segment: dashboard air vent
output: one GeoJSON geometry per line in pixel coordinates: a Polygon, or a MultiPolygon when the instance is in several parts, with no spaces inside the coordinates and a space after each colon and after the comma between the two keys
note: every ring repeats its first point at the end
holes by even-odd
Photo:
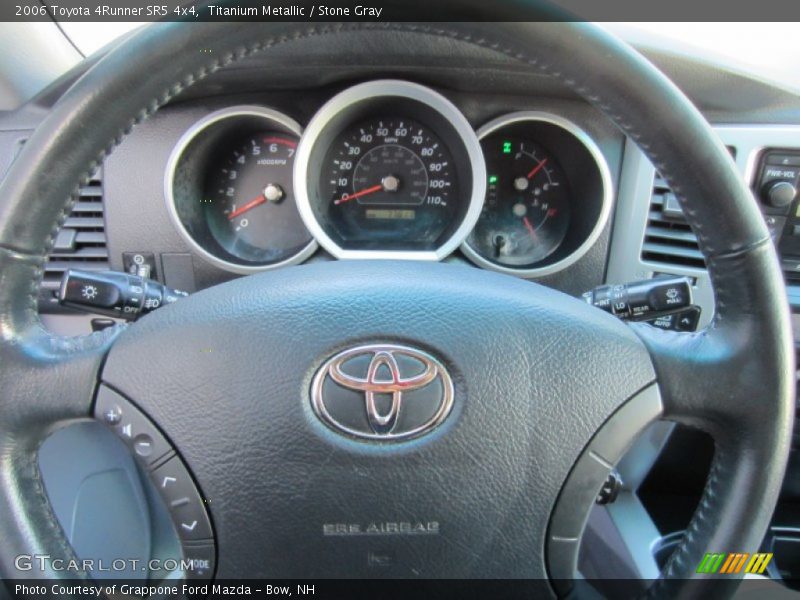
{"type": "MultiPolygon", "coordinates": [[[[704,269],[706,267],[704,259],[698,247],[697,239],[687,222],[676,197],[660,174],[656,172],[650,200],[649,213],[641,253],[642,260],[669,265],[704,269]]],[[[736,154],[736,147],[727,146],[728,151],[735,160],[736,154]]]]}
{"type": "Polygon", "coordinates": [[[41,292],[46,305],[52,305],[54,298],[53,294],[59,287],[62,274],[67,268],[78,268],[86,270],[109,270],[108,253],[105,234],[102,175],[99,171],[94,174],[89,182],[81,188],[80,195],[71,212],[58,233],[55,242],[46,262],[41,292]]]}
{"type": "Polygon", "coordinates": [[[686,267],[705,268],[705,263],[698,246],[696,237],[687,223],[677,199],[661,176],[656,174],[651,197],[647,224],[642,249],[642,259],[647,261],[686,267]]]}

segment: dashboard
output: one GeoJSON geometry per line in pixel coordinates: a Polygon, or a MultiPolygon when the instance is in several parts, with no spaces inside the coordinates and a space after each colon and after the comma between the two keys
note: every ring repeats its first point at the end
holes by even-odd
{"type": "Polygon", "coordinates": [[[571,120],[543,111],[516,111],[498,116],[475,129],[455,104],[432,88],[405,80],[370,80],[341,90],[323,104],[304,127],[290,115],[264,105],[227,106],[201,118],[187,129],[171,152],[165,173],[164,195],[171,220],[187,244],[209,263],[232,273],[249,273],[304,262],[320,248],[336,259],[443,260],[458,250],[477,266],[526,277],[556,272],[578,260],[598,238],[610,214],[612,183],[608,164],[592,138],[571,120]]]}
{"type": "MultiPolygon", "coordinates": [[[[291,47],[275,53],[267,66],[259,56],[219,72],[188,90],[130,132],[85,187],[46,264],[39,305],[48,326],[64,333],[85,332],[90,320],[59,306],[54,295],[65,268],[139,272],[190,294],[243,275],[317,261],[389,258],[452,262],[526,278],[575,296],[600,285],[622,283],[663,275],[691,276],[695,300],[702,310],[695,327],[702,327],[713,316],[713,293],[693,235],[676,209],[668,187],[637,147],[599,112],[567,90],[492,52],[453,43],[443,52],[438,41],[421,38],[411,47],[403,36],[383,35],[379,42],[366,33],[345,49],[324,38],[316,47],[304,47],[302,62],[291,47]]],[[[785,192],[792,179],[764,180],[767,156],[798,153],[800,108],[797,97],[776,87],[701,64],[649,55],[698,105],[715,128],[762,205],[785,260],[790,299],[800,299],[794,244],[795,200],[781,208],[770,207],[766,187],[779,182],[785,192]]],[[[0,173],[50,106],[79,73],[70,73],[26,106],[0,115],[0,173]]]]}

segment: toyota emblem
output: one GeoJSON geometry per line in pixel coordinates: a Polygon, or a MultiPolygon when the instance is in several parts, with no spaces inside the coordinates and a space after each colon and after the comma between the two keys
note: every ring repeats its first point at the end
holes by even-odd
{"type": "Polygon", "coordinates": [[[383,344],[360,346],[343,351],[326,361],[314,377],[311,393],[312,406],[317,416],[333,430],[356,438],[385,441],[398,441],[422,435],[439,425],[448,415],[452,407],[454,394],[452,381],[445,367],[429,354],[406,346],[383,344]]]}

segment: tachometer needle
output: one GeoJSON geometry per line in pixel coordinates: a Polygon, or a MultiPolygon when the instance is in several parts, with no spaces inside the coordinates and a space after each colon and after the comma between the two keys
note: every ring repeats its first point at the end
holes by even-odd
{"type": "Polygon", "coordinates": [[[535,166],[533,168],[527,175],[527,179],[531,179],[533,177],[544,167],[548,160],[548,158],[545,158],[541,161],[535,166]]]}
{"type": "Polygon", "coordinates": [[[266,202],[266,198],[264,194],[262,194],[233,211],[228,215],[228,219],[232,220],[255,207],[266,202]]]}
{"type": "Polygon", "coordinates": [[[362,190],[351,195],[345,195],[340,198],[335,200],[333,204],[338,205],[351,200],[370,194],[383,190],[384,186],[381,184],[378,184],[362,190]]]}
{"type": "Polygon", "coordinates": [[[531,237],[532,237],[534,241],[538,241],[538,237],[536,231],[526,215],[522,220],[531,237]]]}

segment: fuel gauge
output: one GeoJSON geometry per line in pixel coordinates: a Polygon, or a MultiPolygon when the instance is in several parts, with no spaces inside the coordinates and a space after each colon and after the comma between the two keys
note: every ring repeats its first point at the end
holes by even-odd
{"type": "Polygon", "coordinates": [[[472,249],[486,259],[499,265],[523,268],[539,263],[553,253],[564,240],[570,221],[569,190],[566,176],[554,157],[534,141],[517,137],[508,137],[499,132],[482,139],[481,143],[487,166],[488,181],[486,198],[482,215],[467,241],[472,249]]]}

